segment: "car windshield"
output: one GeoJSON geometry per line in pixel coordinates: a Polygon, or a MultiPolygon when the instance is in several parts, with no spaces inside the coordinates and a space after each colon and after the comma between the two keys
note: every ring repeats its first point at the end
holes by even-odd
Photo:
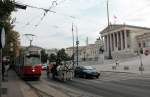
{"type": "Polygon", "coordinates": [[[83,69],[86,70],[94,70],[94,68],[90,66],[84,66],[83,69]]]}
{"type": "Polygon", "coordinates": [[[42,66],[47,66],[47,64],[42,64],[42,66]]]}

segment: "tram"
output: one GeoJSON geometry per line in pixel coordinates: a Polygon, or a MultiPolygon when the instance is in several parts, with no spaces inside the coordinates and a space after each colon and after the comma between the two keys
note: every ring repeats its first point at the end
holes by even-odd
{"type": "Polygon", "coordinates": [[[20,56],[17,57],[15,61],[16,61],[15,64],[15,70],[17,73],[18,74],[19,74],[21,78],[33,78],[40,79],[42,69],[41,60],[41,55],[39,50],[29,49],[29,48],[25,51],[21,51],[20,56]]]}

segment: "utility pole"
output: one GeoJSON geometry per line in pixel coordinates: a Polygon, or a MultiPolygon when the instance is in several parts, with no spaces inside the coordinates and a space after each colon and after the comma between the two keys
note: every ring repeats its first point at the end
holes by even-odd
{"type": "Polygon", "coordinates": [[[76,25],[76,51],[77,57],[76,55],[77,59],[77,67],[78,65],[78,48],[79,44],[78,35],[78,30],[76,25]]]}
{"type": "Polygon", "coordinates": [[[31,34],[24,34],[28,39],[30,41],[30,45],[28,46],[32,46],[33,38],[35,35],[31,34]]]}
{"type": "Polygon", "coordinates": [[[109,14],[109,7],[108,0],[107,1],[107,14],[108,26],[108,31],[107,29],[108,35],[109,46],[109,50],[108,59],[112,59],[111,51],[110,42],[111,41],[110,38],[111,37],[109,33],[110,29],[110,25],[109,14]]]}
{"type": "Polygon", "coordinates": [[[72,22],[72,35],[73,47],[73,56],[72,54],[73,60],[73,67],[74,65],[74,53],[75,55],[74,50],[74,27],[73,29],[74,24],[72,22]]]}

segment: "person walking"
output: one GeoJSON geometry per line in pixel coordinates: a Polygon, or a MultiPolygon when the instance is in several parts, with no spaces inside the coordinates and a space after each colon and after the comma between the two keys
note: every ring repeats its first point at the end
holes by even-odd
{"type": "Polygon", "coordinates": [[[47,73],[47,77],[49,77],[49,73],[50,73],[48,64],[46,70],[47,73]]]}
{"type": "Polygon", "coordinates": [[[117,55],[115,59],[116,66],[119,66],[119,60],[117,55]]]}
{"type": "Polygon", "coordinates": [[[8,72],[10,65],[8,61],[5,65],[5,68],[6,76],[8,76],[8,72]]]}
{"type": "Polygon", "coordinates": [[[4,82],[4,78],[5,68],[4,64],[5,65],[3,61],[2,63],[2,79],[4,82]]]}

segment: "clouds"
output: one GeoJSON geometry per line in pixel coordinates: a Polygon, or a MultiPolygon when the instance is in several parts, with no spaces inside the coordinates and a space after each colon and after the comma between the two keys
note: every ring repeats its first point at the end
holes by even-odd
{"type": "MultiPolygon", "coordinates": [[[[23,34],[28,33],[34,34],[38,37],[32,42],[36,45],[38,45],[47,48],[56,48],[67,47],[72,46],[72,31],[71,33],[72,21],[78,28],[79,37],[80,41],[80,45],[84,45],[87,36],[89,37],[89,41],[90,43],[94,43],[94,42],[99,35],[99,31],[103,29],[103,28],[107,26],[106,2],[106,0],[58,0],[58,6],[57,6],[51,10],[56,11],[56,13],[52,13],[48,12],[48,13],[45,17],[41,23],[41,18],[44,14],[44,11],[31,8],[27,8],[26,12],[25,10],[20,10],[16,13],[13,13],[13,17],[17,16],[17,20],[15,29],[20,32],[23,38],[23,34]],[[37,23],[40,26],[36,27],[37,23]],[[76,18],[72,18],[72,16],[74,17],[76,18]]],[[[149,25],[150,20],[149,17],[150,16],[149,12],[150,6],[149,8],[150,2],[149,0],[109,0],[110,18],[111,22],[114,23],[114,20],[113,15],[117,16],[116,22],[119,23],[127,23],[136,25],[145,26],[149,25]]],[[[17,1],[26,4],[44,8],[48,8],[51,4],[51,0],[15,0],[17,1]]],[[[27,40],[22,38],[22,45],[26,45],[28,44],[27,40]]]]}

